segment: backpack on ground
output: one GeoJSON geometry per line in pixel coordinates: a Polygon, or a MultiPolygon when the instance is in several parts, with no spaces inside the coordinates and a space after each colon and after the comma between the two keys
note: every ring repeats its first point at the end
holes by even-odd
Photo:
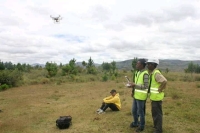
{"type": "Polygon", "coordinates": [[[69,128],[69,127],[72,123],[72,117],[70,116],[59,116],[61,117],[57,119],[56,122],[56,126],[60,129],[64,129],[69,128]]]}

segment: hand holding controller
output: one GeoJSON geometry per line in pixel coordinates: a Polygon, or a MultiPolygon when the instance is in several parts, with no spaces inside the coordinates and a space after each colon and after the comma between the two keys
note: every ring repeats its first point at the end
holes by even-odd
{"type": "Polygon", "coordinates": [[[128,83],[124,86],[131,87],[129,78],[126,76],[125,77],[128,83]]]}

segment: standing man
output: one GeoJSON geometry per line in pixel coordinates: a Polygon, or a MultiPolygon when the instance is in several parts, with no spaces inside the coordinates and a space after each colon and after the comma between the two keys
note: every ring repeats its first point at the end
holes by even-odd
{"type": "Polygon", "coordinates": [[[130,83],[130,87],[132,87],[134,89],[133,98],[132,112],[134,121],[130,124],[130,126],[131,128],[138,127],[136,130],[136,132],[140,132],[144,130],[145,124],[145,105],[148,93],[149,82],[148,81],[149,79],[148,72],[146,69],[145,71],[146,61],[145,59],[138,59],[136,66],[137,71],[138,70],[136,74],[135,73],[134,83],[130,83]],[[139,121],[140,118],[140,123],[139,121]]]}
{"type": "MultiPolygon", "coordinates": [[[[0,110],[1,113],[3,111],[1,110],[0,110]]],[[[1,87],[1,82],[0,85],[1,87]]]]}
{"type": "Polygon", "coordinates": [[[158,63],[159,65],[159,60],[157,59],[149,59],[147,62],[148,71],[150,76],[149,90],[150,92],[151,107],[152,113],[153,122],[155,130],[155,132],[153,133],[162,133],[163,113],[162,110],[162,101],[164,97],[164,92],[162,91],[166,88],[167,80],[161,73],[157,68],[158,63]]]}

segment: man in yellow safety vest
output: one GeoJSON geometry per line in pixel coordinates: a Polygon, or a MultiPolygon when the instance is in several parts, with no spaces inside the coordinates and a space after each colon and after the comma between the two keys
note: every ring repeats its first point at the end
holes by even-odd
{"type": "Polygon", "coordinates": [[[156,68],[159,63],[159,60],[157,59],[148,59],[147,64],[148,71],[149,75],[149,89],[150,93],[151,107],[153,122],[155,130],[155,132],[153,133],[162,133],[163,113],[162,110],[162,101],[164,97],[164,92],[162,91],[166,88],[167,80],[161,73],[157,68],[156,68]]]}
{"type": "Polygon", "coordinates": [[[132,113],[134,121],[130,124],[130,126],[131,128],[138,127],[136,130],[136,132],[140,132],[144,130],[145,124],[145,105],[148,93],[149,83],[149,79],[148,72],[146,69],[145,71],[146,61],[145,59],[138,59],[136,66],[137,71],[138,70],[136,74],[135,73],[134,83],[129,83],[130,87],[132,87],[134,89],[133,98],[132,113]],[[140,123],[139,121],[140,118],[140,123]]]}

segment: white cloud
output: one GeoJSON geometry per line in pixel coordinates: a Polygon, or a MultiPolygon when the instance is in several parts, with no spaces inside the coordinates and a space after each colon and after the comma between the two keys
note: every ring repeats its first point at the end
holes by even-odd
{"type": "Polygon", "coordinates": [[[74,58],[77,62],[87,61],[90,57],[97,63],[116,61],[121,61],[138,57],[150,58],[155,57],[162,59],[168,59],[195,60],[200,58],[200,31],[200,2],[197,0],[173,0],[153,0],[149,1],[145,0],[138,1],[134,0],[85,0],[63,1],[47,0],[41,1],[37,0],[33,1],[29,0],[24,1],[20,0],[2,0],[0,4],[1,11],[0,14],[0,60],[5,62],[10,61],[14,63],[41,63],[45,64],[48,61],[59,63],[67,63],[74,58]],[[55,16],[61,15],[63,19],[56,25],[50,17],[50,15],[55,16]]]}

